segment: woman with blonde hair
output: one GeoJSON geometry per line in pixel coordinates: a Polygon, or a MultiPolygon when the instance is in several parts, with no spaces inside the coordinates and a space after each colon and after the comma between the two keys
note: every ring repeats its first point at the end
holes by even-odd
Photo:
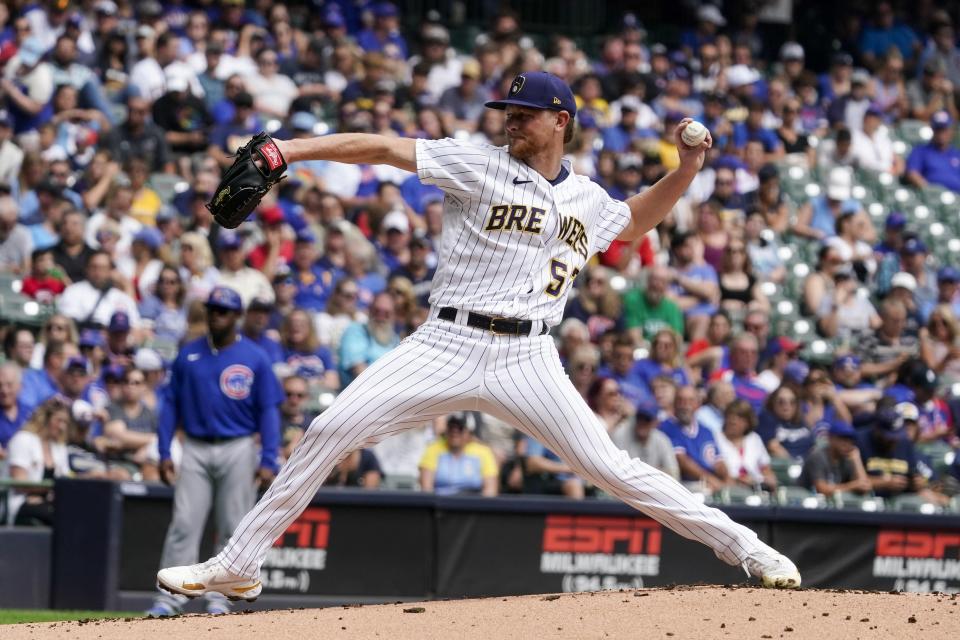
{"type": "Polygon", "coordinates": [[[940,304],[934,308],[929,317],[927,326],[920,331],[920,337],[921,357],[926,364],[938,374],[953,381],[960,381],[960,333],[960,325],[949,304],[940,304]]]}
{"type": "Polygon", "coordinates": [[[213,265],[213,256],[209,242],[205,236],[196,232],[186,232],[181,237],[181,262],[180,275],[186,286],[186,300],[192,300],[197,299],[205,301],[219,279],[219,271],[213,265]]]}
{"type": "Polygon", "coordinates": [[[411,318],[417,309],[417,302],[413,284],[409,278],[399,275],[394,275],[388,281],[387,291],[390,293],[394,300],[398,329],[401,338],[410,333],[409,328],[411,318]]]}
{"type": "MultiPolygon", "coordinates": [[[[7,455],[11,480],[34,483],[70,475],[70,468],[66,443],[71,421],[70,405],[57,395],[40,404],[28,421],[9,441],[7,455]]],[[[33,525],[38,524],[51,526],[53,522],[53,507],[52,492],[48,489],[17,489],[12,492],[9,499],[10,520],[19,525],[33,525]]]]}
{"type": "Polygon", "coordinates": [[[652,395],[653,391],[653,380],[659,376],[670,376],[678,385],[685,386],[691,384],[691,377],[681,357],[681,338],[676,332],[669,328],[665,328],[658,331],[654,336],[651,342],[650,356],[640,360],[634,365],[634,371],[644,383],[648,392],[652,395]]]}
{"type": "Polygon", "coordinates": [[[67,343],[78,346],[79,340],[79,334],[75,321],[67,316],[56,312],[48,318],[42,328],[34,347],[30,362],[30,369],[42,369],[46,345],[50,342],[67,343]]]}
{"type": "Polygon", "coordinates": [[[297,375],[311,382],[317,382],[332,390],[339,390],[340,382],[332,354],[328,348],[320,344],[314,325],[309,313],[302,309],[295,309],[284,320],[280,329],[281,343],[284,353],[284,360],[292,375],[297,375]]]}

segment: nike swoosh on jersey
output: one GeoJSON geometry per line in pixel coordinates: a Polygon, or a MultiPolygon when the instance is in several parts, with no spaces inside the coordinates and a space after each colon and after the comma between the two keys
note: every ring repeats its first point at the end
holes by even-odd
{"type": "Polygon", "coordinates": [[[187,360],[191,362],[194,361],[198,360],[200,358],[200,354],[196,353],[192,353],[187,356],[187,360]]]}
{"type": "Polygon", "coordinates": [[[513,180],[513,184],[516,185],[524,184],[533,182],[531,181],[533,180],[519,180],[516,176],[513,180]]]}

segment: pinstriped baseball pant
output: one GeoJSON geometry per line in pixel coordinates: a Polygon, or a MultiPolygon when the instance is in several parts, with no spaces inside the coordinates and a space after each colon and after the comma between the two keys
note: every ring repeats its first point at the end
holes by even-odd
{"type": "Polygon", "coordinates": [[[739,564],[751,553],[765,547],[753,531],[731,520],[724,512],[705,506],[673,478],[619,450],[566,376],[551,337],[496,336],[489,332],[437,319],[435,309],[428,321],[392,351],[378,359],[338,396],[333,404],[311,424],[294,453],[258,504],[246,515],[217,559],[234,574],[255,578],[270,546],[307,506],[337,462],[353,450],[452,411],[480,410],[508,422],[546,445],[581,476],[683,536],[704,543],[729,564],[739,564]]]}

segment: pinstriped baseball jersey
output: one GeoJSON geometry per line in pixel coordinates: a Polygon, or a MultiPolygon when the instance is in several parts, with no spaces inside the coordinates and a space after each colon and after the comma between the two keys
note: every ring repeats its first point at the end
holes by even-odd
{"type": "Polygon", "coordinates": [[[509,155],[507,148],[472,144],[451,139],[419,140],[416,145],[417,174],[422,182],[440,187],[445,193],[439,265],[433,280],[430,304],[441,307],[450,307],[497,316],[544,321],[552,325],[560,321],[571,284],[590,257],[608,247],[630,221],[630,208],[623,202],[614,200],[597,184],[573,173],[567,160],[562,160],[569,175],[555,185],[526,164],[509,155]]]}

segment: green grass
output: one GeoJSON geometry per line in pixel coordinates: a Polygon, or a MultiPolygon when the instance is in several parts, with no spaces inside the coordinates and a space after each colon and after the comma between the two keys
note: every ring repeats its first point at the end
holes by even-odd
{"type": "Polygon", "coordinates": [[[50,622],[89,619],[143,617],[142,612],[81,611],[72,610],[16,609],[0,609],[0,624],[12,624],[36,622],[50,622]]]}

